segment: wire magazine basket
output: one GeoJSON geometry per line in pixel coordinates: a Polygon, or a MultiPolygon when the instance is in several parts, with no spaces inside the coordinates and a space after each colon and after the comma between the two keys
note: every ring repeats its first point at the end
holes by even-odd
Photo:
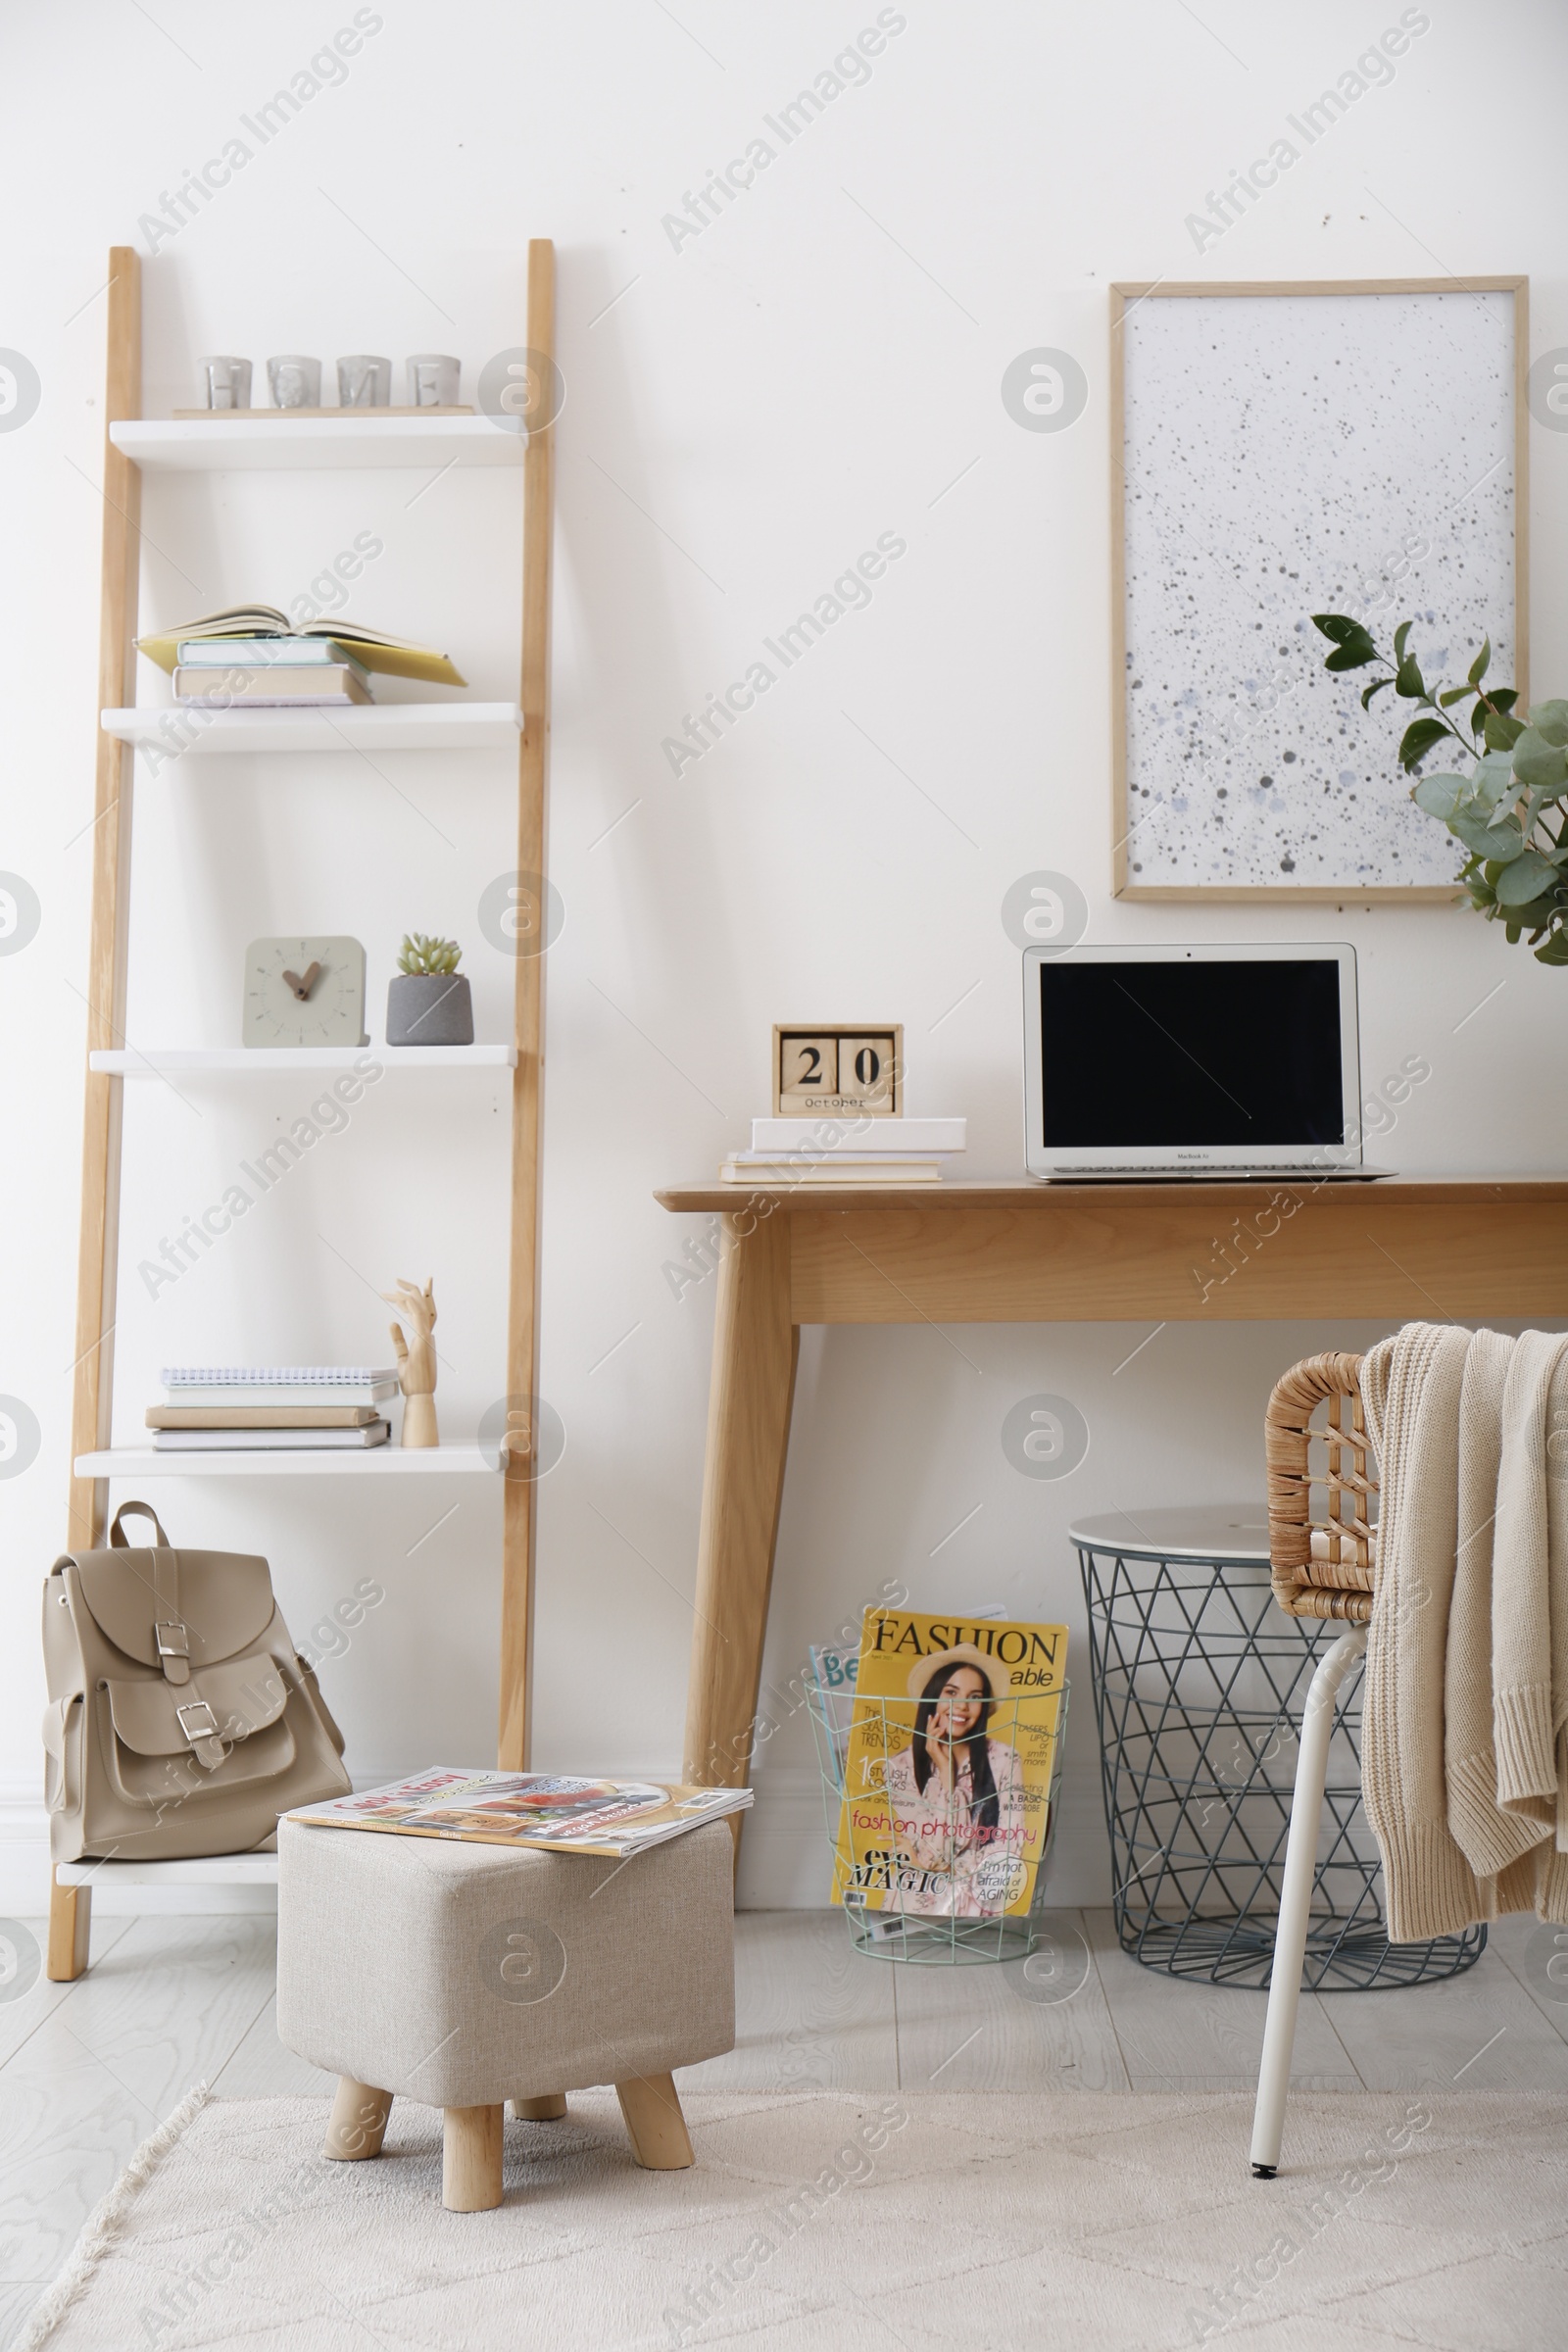
{"type": "MultiPolygon", "coordinates": [[[[848,1892],[843,1905],[852,1942],[858,1951],[880,1959],[940,1966],[993,1963],[1022,1958],[1036,1948],[1036,1924],[1045,1912],[1048,1868],[1055,1831],[1070,1686],[1062,1681],[1052,1742],[1046,1825],[1028,1909],[1021,1913],[941,1914],[917,1908],[903,1891],[886,1892],[878,1909],[848,1892]]],[[[881,1710],[884,1753],[908,1740],[907,1704],[899,1700],[856,1697],[852,1686],[825,1691],[813,1676],[807,1679],[807,1692],[821,1780],[826,1834],[830,1858],[837,1859],[851,1706],[881,1710]]],[[[1039,1701],[1021,1697],[994,1701],[993,1737],[1017,1747],[1025,1710],[1039,1701]]],[[[998,1899],[1005,1900],[1004,1886],[997,1887],[998,1899]]]]}

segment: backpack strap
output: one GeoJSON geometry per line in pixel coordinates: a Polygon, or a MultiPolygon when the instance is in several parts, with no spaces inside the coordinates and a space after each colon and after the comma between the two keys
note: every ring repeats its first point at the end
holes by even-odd
{"type": "Polygon", "coordinates": [[[132,1549],[121,1524],[126,1513],[136,1513],[152,1521],[158,1546],[152,1549],[151,1585],[154,1602],[154,1637],[161,1668],[169,1685],[182,1686],[190,1681],[189,1636],[180,1611],[177,1557],[153,1508],[144,1502],[126,1499],[116,1513],[110,1529],[110,1546],[132,1549]]]}

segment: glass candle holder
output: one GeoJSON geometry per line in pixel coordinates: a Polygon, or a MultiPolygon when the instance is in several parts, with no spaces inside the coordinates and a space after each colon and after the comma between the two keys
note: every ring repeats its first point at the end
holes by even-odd
{"type": "Polygon", "coordinates": [[[210,356],[200,361],[206,405],[211,410],[227,410],[248,409],[251,404],[252,365],[249,359],[232,356],[210,356]]]}
{"type": "Polygon", "coordinates": [[[390,404],[392,364],[388,358],[368,355],[355,355],[337,359],[336,368],[339,406],[346,408],[365,408],[385,407],[390,404]]]}
{"type": "Polygon", "coordinates": [[[267,361],[269,382],[274,407],[281,410],[318,409],[320,404],[321,362],[318,359],[301,355],[276,355],[267,361]]]}
{"type": "Polygon", "coordinates": [[[450,407],[458,404],[461,379],[461,362],[448,355],[411,355],[406,363],[409,407],[416,408],[450,407]]]}

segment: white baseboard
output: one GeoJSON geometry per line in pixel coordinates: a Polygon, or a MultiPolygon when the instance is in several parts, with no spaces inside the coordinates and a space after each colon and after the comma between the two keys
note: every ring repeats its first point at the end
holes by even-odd
{"type": "Polygon", "coordinates": [[[735,1902],[739,1910],[820,1909],[828,1903],[831,1868],[824,1812],[822,1776],[816,1768],[768,1763],[757,1777],[753,1807],[744,1816],[735,1902]]]}

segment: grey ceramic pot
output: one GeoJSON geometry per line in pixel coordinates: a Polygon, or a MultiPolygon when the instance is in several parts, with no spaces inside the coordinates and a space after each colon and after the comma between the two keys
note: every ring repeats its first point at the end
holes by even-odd
{"type": "Polygon", "coordinates": [[[459,973],[399,974],[389,982],[386,1034],[388,1047],[455,1046],[469,1045],[475,1041],[468,977],[459,973]]]}

